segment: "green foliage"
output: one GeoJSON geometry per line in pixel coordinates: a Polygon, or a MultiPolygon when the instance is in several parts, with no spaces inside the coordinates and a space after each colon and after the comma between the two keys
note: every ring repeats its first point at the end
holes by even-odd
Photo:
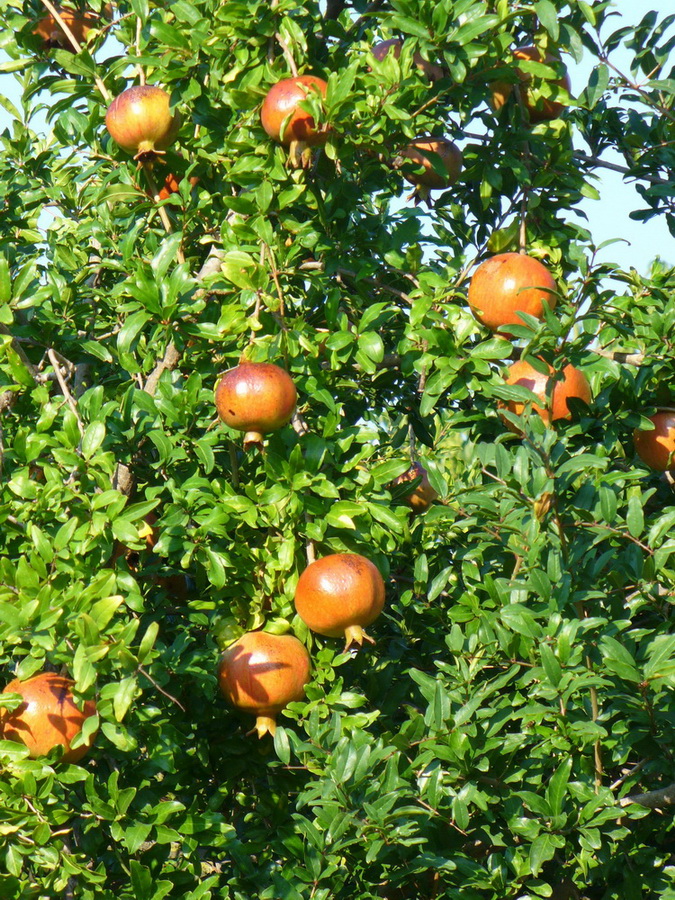
{"type": "Polygon", "coordinates": [[[84,696],[97,698],[100,729],[93,749],[78,765],[59,765],[57,755],[30,761],[22,745],[1,740],[0,895],[4,898],[307,900],[397,898],[484,900],[674,897],[671,819],[620,799],[673,783],[675,640],[671,630],[675,507],[671,485],[635,458],[631,434],[658,406],[672,405],[675,271],[660,261],[642,278],[621,246],[623,265],[599,262],[591,234],[567,217],[595,188],[603,150],[617,149],[644,202],[636,221],[664,214],[674,234],[672,23],[649,12],[637,28],[619,28],[608,4],[541,0],[530,6],[480,0],[391,0],[296,4],[290,0],[119,2],[112,25],[91,35],[82,53],[45,49],[32,30],[40,5],[0,0],[2,73],[13,73],[22,101],[1,100],[11,123],[0,135],[0,662],[6,680],[64,667],[84,696]],[[225,705],[215,683],[219,651],[245,630],[294,631],[313,654],[307,697],[282,713],[274,742],[245,736],[251,723],[225,705]],[[313,636],[294,613],[293,589],[312,552],[359,552],[375,562],[388,584],[386,611],[370,629],[378,642],[352,658],[337,641],[313,636]],[[466,309],[466,280],[477,257],[518,248],[523,229],[530,252],[546,261],[561,287],[556,311],[513,328],[514,341],[487,333],[466,309]],[[264,452],[242,451],[240,434],[217,422],[212,394],[219,375],[243,357],[287,367],[299,391],[299,418],[266,438],[264,452]],[[113,144],[103,126],[108,101],[137,79],[140,66],[149,83],[165,86],[184,118],[178,141],[153,167],[157,185],[172,171],[180,190],[157,204],[144,170],[113,144]],[[506,431],[497,404],[532,394],[503,384],[504,363],[521,355],[580,366],[591,380],[595,402],[549,430],[535,414],[509,418],[525,436],[506,431]],[[268,87],[288,75],[291,56],[300,71],[328,78],[326,104],[311,94],[304,105],[332,130],[307,170],[288,168],[286,150],[268,141],[258,118],[268,87]],[[497,116],[487,102],[493,80],[517,82],[508,48],[532,44],[597,61],[587,85],[574,85],[575,102],[548,80],[560,73],[548,64],[522,63],[533,91],[564,103],[564,116],[529,128],[514,97],[497,116]],[[463,177],[427,210],[412,205],[394,158],[411,139],[444,134],[464,150],[463,177]],[[407,469],[419,452],[441,500],[413,519],[392,480],[407,469]],[[406,39],[401,54],[376,61],[370,47],[393,36],[406,39]],[[629,73],[614,70],[611,53],[621,44],[634,54],[629,73]],[[432,85],[414,58],[417,52],[447,72],[432,85]]]}

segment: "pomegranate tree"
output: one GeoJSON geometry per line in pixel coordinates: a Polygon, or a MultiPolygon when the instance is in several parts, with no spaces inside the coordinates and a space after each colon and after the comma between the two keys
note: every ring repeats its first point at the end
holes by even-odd
{"type": "Polygon", "coordinates": [[[23,743],[28,748],[30,757],[35,758],[48,754],[54,747],[61,746],[65,750],[60,762],[73,763],[81,759],[93,745],[94,735],[75,748],[71,748],[72,742],[81,731],[85,720],[96,713],[96,703],[92,700],[85,701],[81,709],[77,704],[72,690],[74,683],[71,679],[52,672],[43,672],[25,681],[13,680],[5,687],[3,693],[19,693],[24,701],[12,711],[0,708],[0,734],[2,739],[23,743]]]}
{"type": "Polygon", "coordinates": [[[304,645],[293,635],[278,635],[258,631],[247,633],[225,650],[218,667],[218,682],[221,691],[231,705],[257,717],[254,729],[260,738],[269,733],[274,734],[276,729],[276,715],[289,703],[304,698],[305,686],[310,678],[310,657],[304,645]]]}
{"type": "Polygon", "coordinates": [[[405,497],[405,502],[412,510],[414,514],[420,514],[426,511],[438,497],[438,493],[431,485],[429,481],[427,471],[421,463],[415,461],[406,472],[395,478],[392,484],[396,486],[419,481],[405,497]]]}
{"type": "Polygon", "coordinates": [[[221,419],[232,428],[244,432],[244,446],[261,445],[265,434],[279,429],[291,419],[297,402],[297,391],[289,374],[273,363],[242,363],[224,374],[216,387],[215,398],[216,408],[221,419]]]}
{"type": "Polygon", "coordinates": [[[345,636],[347,650],[353,645],[360,646],[364,640],[374,643],[373,639],[365,633],[364,627],[375,621],[382,611],[385,597],[385,586],[380,572],[372,562],[361,555],[349,553],[339,553],[326,556],[313,562],[302,572],[296,588],[295,603],[297,613],[312,631],[330,637],[345,636]]]}
{"type": "Polygon", "coordinates": [[[112,101],[106,114],[106,127],[114,141],[121,147],[142,162],[150,161],[163,152],[175,140],[180,126],[180,114],[171,112],[169,94],[161,88],[150,85],[141,85],[129,88],[112,101]]]}
{"type": "MultiPolygon", "coordinates": [[[[395,58],[399,59],[403,46],[403,41],[396,38],[380,41],[372,47],[372,53],[376,60],[381,61],[391,52],[393,53],[395,58]]],[[[413,56],[413,62],[432,83],[443,78],[445,74],[444,69],[440,66],[424,59],[419,51],[416,51],[413,56]]]]}
{"type": "MultiPolygon", "coordinates": [[[[559,117],[564,108],[563,104],[558,101],[548,98],[537,97],[531,89],[532,76],[516,68],[516,73],[520,82],[523,106],[527,114],[530,124],[536,124],[543,121],[549,121],[559,117]]],[[[560,65],[560,60],[551,54],[547,54],[544,58],[537,47],[531,45],[514,50],[513,55],[516,60],[544,62],[548,65],[560,65]]],[[[497,112],[505,105],[513,91],[513,85],[505,81],[497,81],[490,85],[492,107],[497,112]]],[[[554,81],[555,85],[562,88],[569,93],[572,89],[569,77],[566,72],[561,78],[554,81]]]]}
{"type": "Polygon", "coordinates": [[[415,196],[419,199],[427,199],[431,190],[447,188],[457,181],[461,171],[463,159],[461,151],[453,142],[443,138],[427,138],[415,140],[400,153],[404,163],[408,161],[422,168],[421,172],[414,171],[410,165],[406,166],[403,173],[407,181],[416,187],[415,196]],[[434,157],[438,157],[438,160],[445,171],[443,175],[434,167],[434,157]]]}
{"type": "Polygon", "coordinates": [[[515,324],[524,324],[519,314],[523,312],[539,318],[543,316],[544,305],[553,310],[557,303],[556,284],[548,269],[539,261],[525,254],[511,252],[496,255],[483,262],[476,270],[470,282],[468,293],[468,303],[473,313],[480,322],[493,331],[515,324]]]}

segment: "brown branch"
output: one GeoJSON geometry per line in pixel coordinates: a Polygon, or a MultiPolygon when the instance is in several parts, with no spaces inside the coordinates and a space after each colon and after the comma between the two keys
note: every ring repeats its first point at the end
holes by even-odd
{"type": "Polygon", "coordinates": [[[290,49],[285,41],[277,31],[275,34],[275,39],[281,48],[290,70],[294,77],[298,77],[298,69],[290,49]]]}
{"type": "MultiPolygon", "coordinates": [[[[359,278],[357,273],[351,270],[339,267],[335,270],[335,274],[353,280],[358,283],[362,283],[371,284],[379,289],[396,297],[402,300],[409,305],[412,305],[413,301],[411,297],[405,292],[382,282],[378,277],[371,277],[359,278]]],[[[303,271],[325,271],[325,266],[323,262],[315,260],[310,260],[301,264],[299,269],[303,271]]]]}
{"type": "Polygon", "coordinates": [[[646,173],[636,173],[631,168],[608,162],[596,156],[588,155],[580,151],[575,151],[572,157],[595,166],[618,172],[632,177],[636,179],[646,181],[652,184],[672,185],[672,181],[653,175],[646,173]]]}
{"type": "Polygon", "coordinates": [[[675,782],[664,788],[644,793],[626,796],[619,801],[620,806],[625,807],[631,804],[637,804],[653,810],[658,810],[666,807],[675,805],[675,782]]]}
{"type": "Polygon", "coordinates": [[[625,364],[636,366],[639,366],[643,364],[646,358],[646,354],[638,353],[630,353],[618,351],[610,351],[599,349],[593,349],[592,352],[603,357],[625,364]]]}
{"type": "Polygon", "coordinates": [[[180,708],[185,714],[186,709],[180,701],[161,687],[157,682],[147,671],[143,666],[139,665],[138,670],[160,693],[180,708]]]}
{"type": "Polygon", "coordinates": [[[80,434],[84,435],[84,426],[78,410],[77,404],[62,374],[60,364],[53,349],[49,348],[47,352],[47,355],[54,369],[55,375],[64,397],[76,418],[80,434]]]}
{"type": "MultiPolygon", "coordinates": [[[[49,0],[41,0],[43,5],[51,15],[65,35],[76,53],[80,54],[82,47],[69,27],[65,22],[57,10],[49,0]]],[[[99,76],[95,73],[94,78],[95,82],[104,100],[108,103],[112,102],[112,97],[105,85],[99,76]]]]}

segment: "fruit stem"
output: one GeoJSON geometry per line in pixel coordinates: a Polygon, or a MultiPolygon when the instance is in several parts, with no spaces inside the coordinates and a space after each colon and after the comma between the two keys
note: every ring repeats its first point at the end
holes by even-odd
{"type": "Polygon", "coordinates": [[[356,649],[361,647],[364,641],[375,644],[375,640],[366,633],[360,625],[350,625],[345,630],[345,637],[346,641],[345,648],[345,652],[348,652],[354,644],[356,649]]]}
{"type": "Polygon", "coordinates": [[[263,434],[255,431],[247,431],[244,436],[244,449],[248,449],[252,446],[256,446],[261,449],[262,449],[264,439],[263,434]]]}
{"type": "Polygon", "coordinates": [[[259,740],[267,734],[274,736],[276,729],[276,722],[274,716],[259,715],[256,719],[256,723],[253,729],[247,733],[249,735],[254,733],[257,733],[259,740]]]}

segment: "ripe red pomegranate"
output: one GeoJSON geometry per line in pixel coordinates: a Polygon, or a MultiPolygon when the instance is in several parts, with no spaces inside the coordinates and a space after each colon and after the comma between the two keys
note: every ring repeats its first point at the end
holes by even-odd
{"type": "MultiPolygon", "coordinates": [[[[179,192],[180,188],[180,182],[176,175],[170,172],[165,178],[162,187],[159,192],[158,196],[159,200],[164,200],[173,194],[179,192]]],[[[196,176],[191,176],[188,180],[192,187],[196,186],[200,179],[196,176]]]]}
{"type": "Polygon", "coordinates": [[[405,501],[410,507],[414,514],[420,514],[426,511],[433,503],[437,499],[438,494],[429,482],[427,471],[421,463],[415,461],[406,472],[395,478],[392,484],[397,485],[404,484],[415,481],[417,479],[421,479],[420,483],[405,497],[405,501]]]}
{"type": "Polygon", "coordinates": [[[289,703],[304,698],[304,687],[310,679],[310,657],[304,645],[292,635],[276,635],[258,631],[246,633],[223,653],[218,670],[219,689],[232,706],[257,716],[254,730],[261,739],[268,732],[274,735],[276,728],[276,715],[289,703]]]}
{"type": "Polygon", "coordinates": [[[416,186],[415,196],[420,199],[427,199],[430,190],[447,188],[457,181],[461,171],[463,159],[461,151],[454,143],[446,139],[427,138],[415,140],[400,153],[402,158],[424,168],[420,174],[404,170],[404,176],[408,182],[416,186]],[[445,175],[439,174],[434,167],[429,154],[434,154],[439,157],[446,173],[445,175]]]}
{"type": "Polygon", "coordinates": [[[82,709],[78,708],[72,692],[73,680],[55,673],[44,672],[22,682],[17,679],[10,682],[4,689],[3,693],[20,693],[25,701],[14,710],[0,709],[0,734],[3,739],[23,743],[29,750],[30,758],[36,758],[49,753],[54,747],[61,745],[65,750],[60,762],[73,763],[81,759],[91,747],[94,737],[75,749],[71,749],[71,743],[80,732],[85,720],[96,713],[96,703],[92,700],[85,701],[82,709]]]}
{"type": "Polygon", "coordinates": [[[325,143],[328,136],[328,130],[317,130],[313,117],[299,106],[300,102],[306,99],[314,89],[324,97],[327,85],[323,79],[310,75],[303,75],[284,79],[276,83],[268,92],[263,103],[261,113],[261,121],[264,129],[271,138],[287,146],[296,141],[312,146],[325,143]],[[288,121],[283,125],[288,116],[288,121]]]}
{"type": "MultiPolygon", "coordinates": [[[[523,103],[528,115],[531,124],[554,119],[559,117],[564,108],[563,104],[549,98],[536,98],[529,86],[532,80],[531,76],[516,68],[516,73],[521,83],[523,103]]],[[[490,85],[492,107],[497,113],[505,105],[513,90],[513,84],[498,80],[490,85]]],[[[542,54],[536,46],[527,46],[514,50],[513,55],[516,60],[531,60],[537,62],[542,62],[542,54]]],[[[563,77],[553,82],[558,86],[564,89],[569,93],[572,85],[566,72],[563,77]]],[[[545,62],[550,65],[558,65],[561,60],[550,54],[546,54],[545,62]]]]}
{"type": "Polygon", "coordinates": [[[111,136],[118,145],[141,161],[149,161],[162,152],[174,141],[180,126],[180,117],[178,113],[172,114],[170,108],[170,96],[163,89],[150,85],[140,85],[127,89],[112,101],[106,114],[106,126],[111,136]]]}
{"type": "Polygon", "coordinates": [[[291,419],[297,402],[297,392],[289,374],[276,365],[268,363],[242,363],[224,374],[216,388],[215,401],[219,416],[229,426],[244,433],[244,447],[254,444],[261,445],[265,434],[279,429],[291,419]]]}
{"type": "MultiPolygon", "coordinates": [[[[554,382],[549,406],[547,391],[550,375],[541,374],[526,360],[518,360],[507,369],[506,384],[525,387],[534,393],[540,400],[542,405],[532,404],[532,409],[538,413],[547,425],[556,420],[571,418],[572,414],[567,401],[571,398],[579,398],[589,405],[592,397],[589,383],[584,374],[572,365],[565,366],[562,371],[562,377],[554,382]]],[[[526,404],[514,401],[510,401],[499,405],[518,415],[522,415],[526,404]]],[[[520,433],[518,429],[508,421],[504,420],[508,428],[516,433],[520,433]]],[[[554,373],[553,367],[549,366],[549,372],[554,373]]]]}
{"type": "MultiPolygon", "coordinates": [[[[445,74],[444,70],[441,66],[431,63],[424,59],[419,51],[416,51],[413,56],[413,62],[426,76],[432,83],[443,78],[445,74]]],[[[373,55],[378,61],[382,61],[388,54],[391,50],[396,59],[400,58],[403,42],[399,39],[394,38],[377,43],[372,48],[373,55]]]]}
{"type": "MultiPolygon", "coordinates": [[[[97,15],[92,12],[80,12],[72,9],[61,7],[55,7],[62,20],[72,33],[75,38],[80,45],[84,44],[90,31],[100,26],[101,22],[97,15]]],[[[70,41],[52,14],[49,13],[37,21],[32,33],[43,39],[45,49],[57,48],[74,51],[70,41]]]]}
{"type": "Polygon", "coordinates": [[[675,410],[660,410],[648,418],[654,425],[654,430],[635,429],[633,436],[635,450],[643,461],[650,467],[658,471],[675,471],[675,410]]]}
{"type": "Polygon", "coordinates": [[[508,325],[524,323],[517,313],[524,312],[541,319],[545,303],[553,310],[557,303],[556,284],[548,270],[541,262],[524,254],[514,253],[502,253],[488,259],[477,268],[470,282],[468,293],[468,303],[477,319],[495,332],[508,325]]]}
{"type": "Polygon", "coordinates": [[[362,630],[379,616],[384,606],[385,586],[381,574],[373,563],[361,555],[348,553],[338,553],[321,558],[310,564],[301,575],[296,588],[295,605],[298,614],[311,630],[329,637],[346,636],[346,650],[353,644],[360,646],[364,640],[375,642],[362,630]]]}

